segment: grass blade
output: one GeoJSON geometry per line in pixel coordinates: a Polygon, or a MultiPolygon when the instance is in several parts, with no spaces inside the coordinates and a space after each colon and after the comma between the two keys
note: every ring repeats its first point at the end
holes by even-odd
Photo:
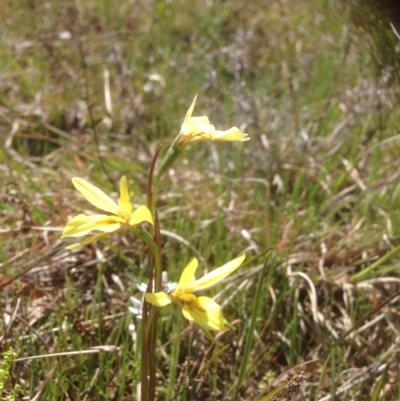
{"type": "Polygon", "coordinates": [[[256,293],[255,301],[249,328],[246,339],[245,349],[240,368],[239,375],[233,401],[237,401],[239,394],[239,390],[244,380],[246,373],[252,345],[255,326],[258,313],[258,310],[263,289],[263,281],[264,281],[267,264],[269,257],[269,253],[265,260],[261,273],[256,293]]]}

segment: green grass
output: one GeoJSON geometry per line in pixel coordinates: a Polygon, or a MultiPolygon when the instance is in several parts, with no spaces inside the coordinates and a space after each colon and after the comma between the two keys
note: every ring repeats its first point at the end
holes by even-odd
{"type": "MultiPolygon", "coordinates": [[[[20,399],[32,399],[40,393],[43,400],[137,400],[140,363],[140,321],[128,313],[129,296],[142,297],[135,284],[145,280],[146,247],[132,236],[116,236],[72,252],[63,250],[69,242],[58,237],[69,218],[91,208],[71,185],[70,178],[79,175],[116,197],[119,179],[126,174],[134,204],[144,204],[148,169],[157,145],[163,144],[163,153],[175,137],[193,97],[198,94],[195,115],[207,115],[217,128],[240,127],[251,136],[251,141],[238,144],[201,144],[188,146],[161,184],[159,202],[164,266],[171,281],[177,281],[184,266],[197,253],[202,256],[198,273],[218,267],[245,251],[250,259],[274,246],[268,264],[246,374],[238,400],[260,400],[290,377],[290,387],[301,374],[308,376],[302,389],[304,399],[331,399],[392,400],[399,398],[396,358],[399,324],[397,297],[384,307],[376,307],[398,291],[400,222],[398,117],[398,81],[388,65],[382,67],[382,41],[393,33],[374,38],[353,15],[351,7],[338,2],[305,1],[243,2],[121,2],[95,0],[80,2],[7,2],[0,8],[5,21],[0,34],[0,127],[2,134],[0,157],[1,180],[0,197],[0,284],[2,289],[1,352],[12,346],[19,358],[90,349],[96,346],[116,346],[98,353],[36,359],[13,364],[13,384],[19,384],[20,399]],[[105,71],[109,73],[111,109],[105,100],[105,71]],[[337,339],[361,321],[355,330],[337,343],[337,339]]],[[[222,285],[207,292],[223,305],[225,317],[236,322],[237,332],[226,332],[219,341],[230,346],[210,362],[210,367],[199,375],[200,368],[212,357],[211,343],[172,306],[160,311],[157,390],[158,400],[231,400],[235,391],[263,261],[261,257],[240,269],[222,285]]]]}

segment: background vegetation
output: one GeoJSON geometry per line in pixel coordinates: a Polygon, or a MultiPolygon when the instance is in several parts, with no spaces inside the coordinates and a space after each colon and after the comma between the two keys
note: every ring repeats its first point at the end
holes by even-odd
{"type": "MultiPolygon", "coordinates": [[[[49,1],[2,1],[1,5],[0,54],[0,178],[0,276],[1,298],[0,349],[12,346],[20,358],[71,351],[82,351],[103,346],[88,353],[16,361],[10,387],[19,383],[20,399],[67,400],[136,400],[140,338],[135,328],[141,324],[128,310],[130,296],[142,299],[136,284],[141,283],[147,250],[133,237],[115,237],[72,252],[63,250],[69,242],[58,237],[67,220],[89,206],[73,188],[69,179],[77,175],[114,194],[121,175],[126,174],[136,203],[143,203],[150,160],[159,143],[167,147],[175,136],[194,95],[198,94],[197,115],[207,115],[219,129],[239,126],[253,138],[248,143],[189,146],[160,188],[164,259],[170,280],[176,281],[190,257],[200,257],[202,272],[218,266],[245,251],[251,259],[273,245],[246,381],[241,390],[242,400],[257,400],[286,380],[292,391],[278,395],[279,399],[348,400],[394,400],[400,398],[399,362],[399,283],[400,205],[399,188],[400,167],[398,81],[395,61],[384,54],[398,55],[398,40],[385,19],[380,19],[363,6],[337,1],[192,1],[49,1]],[[304,374],[301,391],[292,383],[304,374]],[[365,29],[372,22],[377,31],[365,29]]],[[[202,372],[214,349],[197,328],[189,325],[173,307],[162,311],[159,350],[159,400],[231,400],[262,262],[257,260],[241,269],[214,292],[238,330],[221,335],[220,340],[230,346],[202,372]]]]}

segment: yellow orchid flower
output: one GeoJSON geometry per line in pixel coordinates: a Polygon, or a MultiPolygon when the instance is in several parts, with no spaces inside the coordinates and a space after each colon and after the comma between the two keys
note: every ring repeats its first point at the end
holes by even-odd
{"type": "Polygon", "coordinates": [[[177,145],[179,148],[184,146],[189,143],[195,142],[216,141],[245,141],[249,140],[248,135],[241,132],[237,127],[233,127],[225,131],[220,131],[215,129],[214,125],[210,124],[209,118],[205,116],[197,117],[191,117],[194,109],[197,96],[193,100],[192,104],[187,112],[185,119],[181,127],[180,133],[177,139],[177,145]]]}
{"type": "Polygon", "coordinates": [[[111,215],[102,214],[90,215],[80,214],[71,219],[63,230],[62,237],[81,237],[86,235],[95,230],[102,232],[93,236],[78,243],[66,247],[66,249],[74,249],[84,245],[89,244],[111,233],[124,229],[130,229],[144,222],[148,222],[154,224],[152,216],[149,210],[146,206],[142,205],[134,211],[130,202],[126,177],[124,175],[120,181],[120,198],[118,204],[97,187],[82,179],[76,177],[72,178],[72,182],[75,187],[84,197],[91,204],[104,211],[113,214],[111,215]]]}
{"type": "Polygon", "coordinates": [[[181,306],[184,317],[205,329],[217,331],[222,331],[232,326],[224,319],[220,305],[210,298],[203,296],[196,297],[193,292],[207,288],[219,282],[239,267],[243,262],[246,255],[243,255],[214,270],[197,280],[195,278],[195,273],[198,263],[196,258],[192,259],[184,269],[178,284],[174,291],[171,293],[160,292],[156,293],[146,293],[145,296],[146,301],[158,307],[163,307],[174,301],[181,306]]]}
{"type": "Polygon", "coordinates": [[[155,188],[154,192],[157,193],[157,189],[158,183],[163,175],[179,156],[185,146],[189,143],[195,142],[218,141],[245,141],[250,140],[247,134],[242,133],[237,127],[233,127],[225,131],[216,130],[215,126],[211,124],[207,116],[192,117],[192,115],[197,97],[196,96],[187,112],[179,134],[174,140],[171,146],[167,151],[163,159],[160,164],[160,167],[155,180],[155,188]]]}

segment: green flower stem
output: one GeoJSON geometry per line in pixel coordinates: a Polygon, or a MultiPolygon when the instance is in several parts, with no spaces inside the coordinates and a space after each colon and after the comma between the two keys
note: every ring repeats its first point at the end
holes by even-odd
{"type": "MultiPolygon", "coordinates": [[[[147,304],[143,309],[142,341],[141,381],[142,385],[142,401],[151,401],[155,398],[156,375],[156,364],[155,353],[157,333],[158,313],[157,309],[147,304]],[[147,316],[148,309],[149,311],[147,316]]],[[[154,259],[155,272],[154,273],[154,288],[152,284],[153,279],[152,264],[150,261],[149,270],[149,283],[152,292],[157,292],[161,291],[162,282],[161,281],[162,272],[161,259],[161,252],[160,247],[157,242],[158,220],[156,216],[156,225],[155,227],[156,239],[143,227],[137,228],[133,228],[132,231],[135,235],[149,245],[154,259]]]]}
{"type": "MultiPolygon", "coordinates": [[[[154,225],[149,232],[145,228],[135,229],[134,232],[138,237],[148,244],[150,248],[148,278],[149,282],[147,292],[160,292],[162,289],[162,273],[161,256],[160,233],[159,222],[156,209],[156,203],[158,195],[159,185],[162,177],[167,170],[179,156],[180,152],[176,139],[167,151],[162,161],[158,173],[153,181],[153,172],[159,149],[154,158],[149,177],[147,197],[147,206],[154,217],[154,225]]],[[[156,383],[156,352],[157,330],[159,313],[158,309],[151,306],[145,302],[142,319],[143,320],[142,333],[142,360],[141,364],[142,372],[142,387],[142,401],[152,401],[155,399],[156,383]]]]}
{"type": "Polygon", "coordinates": [[[148,382],[149,360],[148,347],[147,345],[148,341],[146,334],[147,322],[147,310],[150,305],[144,300],[143,305],[141,335],[142,333],[141,344],[141,377],[140,381],[141,385],[141,401],[148,401],[149,397],[148,382]]]}
{"type": "Polygon", "coordinates": [[[154,216],[156,206],[156,202],[158,193],[160,179],[158,173],[156,179],[154,183],[152,195],[151,200],[150,211],[153,216],[154,216]]]}
{"type": "Polygon", "coordinates": [[[168,169],[176,160],[179,156],[181,152],[182,148],[178,146],[176,138],[171,146],[167,151],[162,161],[161,162],[160,167],[156,176],[153,188],[152,203],[150,210],[153,214],[155,210],[155,205],[157,198],[159,184],[162,177],[168,169]]]}
{"type": "Polygon", "coordinates": [[[159,181],[164,174],[167,170],[175,161],[180,154],[183,147],[179,147],[176,140],[174,140],[170,147],[167,151],[161,163],[159,170],[157,174],[156,181],[159,181]]]}
{"type": "Polygon", "coordinates": [[[154,307],[151,307],[146,324],[145,333],[147,339],[149,336],[152,323],[155,313],[158,310],[154,307]]]}
{"type": "Polygon", "coordinates": [[[161,257],[160,250],[152,235],[143,227],[139,229],[132,229],[135,235],[149,245],[151,249],[154,256],[155,266],[155,273],[154,278],[155,284],[152,292],[157,292],[161,291],[161,257]]]}
{"type": "MultiPolygon", "coordinates": [[[[142,319],[142,323],[141,376],[141,401],[151,401],[154,399],[155,387],[155,348],[156,338],[155,334],[157,330],[157,321],[158,313],[156,313],[156,309],[144,301],[142,319]]],[[[141,227],[139,228],[132,228],[131,231],[139,238],[149,245],[151,253],[154,257],[155,269],[155,284],[151,291],[157,290],[157,288],[161,288],[161,257],[159,247],[151,234],[144,228],[141,227]]],[[[149,270],[149,285],[152,287],[153,276],[152,271],[152,264],[150,261],[149,270]]]]}

